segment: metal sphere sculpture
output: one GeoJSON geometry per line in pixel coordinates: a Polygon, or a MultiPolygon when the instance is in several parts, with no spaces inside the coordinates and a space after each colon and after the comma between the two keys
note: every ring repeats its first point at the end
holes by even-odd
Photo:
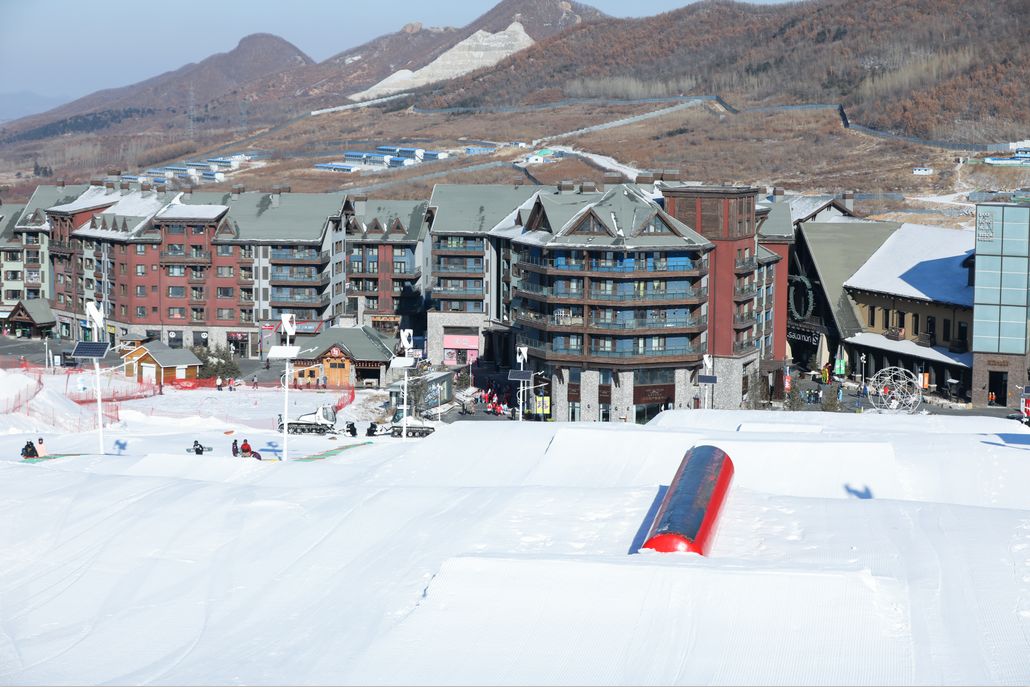
{"type": "Polygon", "coordinates": [[[909,414],[915,413],[922,401],[922,391],[919,379],[915,373],[900,367],[887,367],[877,372],[868,382],[870,390],[869,398],[873,406],[881,410],[909,414]]]}

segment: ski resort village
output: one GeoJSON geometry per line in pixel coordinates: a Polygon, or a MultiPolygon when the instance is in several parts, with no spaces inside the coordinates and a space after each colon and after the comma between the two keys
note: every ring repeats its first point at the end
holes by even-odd
{"type": "Polygon", "coordinates": [[[499,3],[300,3],[288,10],[261,0],[182,5],[160,15],[114,0],[108,13],[66,4],[0,3],[0,359],[0,685],[1030,685],[1030,141],[1025,1],[683,2],[504,0],[499,3]],[[117,70],[70,52],[86,34],[118,46],[117,70]]]}

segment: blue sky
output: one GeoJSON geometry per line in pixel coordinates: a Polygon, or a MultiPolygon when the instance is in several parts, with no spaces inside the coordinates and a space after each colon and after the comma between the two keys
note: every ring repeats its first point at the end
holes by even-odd
{"type": "MultiPolygon", "coordinates": [[[[391,0],[295,0],[291,2],[259,0],[175,0],[171,2],[112,0],[0,0],[0,93],[30,91],[49,96],[78,97],[103,88],[127,85],[234,48],[241,37],[263,31],[281,36],[318,61],[416,20],[428,25],[463,26],[495,5],[494,0],[391,0]]],[[[589,3],[610,15],[623,17],[652,15],[688,4],[687,0],[599,0],[589,3]]]]}

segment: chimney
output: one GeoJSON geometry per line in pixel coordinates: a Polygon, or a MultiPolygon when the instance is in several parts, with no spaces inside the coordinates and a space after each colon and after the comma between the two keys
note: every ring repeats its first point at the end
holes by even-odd
{"type": "Polygon", "coordinates": [[[677,169],[665,169],[662,174],[662,179],[665,181],[680,181],[681,179],[680,171],[677,169]]]}
{"type": "Polygon", "coordinates": [[[563,180],[558,183],[557,189],[559,193],[567,193],[575,191],[575,185],[573,181],[569,180],[563,180]]]}
{"type": "Polygon", "coordinates": [[[842,201],[845,208],[850,212],[854,212],[854,191],[850,190],[845,190],[842,195],[842,201]]]}
{"type": "Polygon", "coordinates": [[[774,187],[773,192],[773,202],[781,202],[784,200],[785,192],[782,187],[774,187]]]}
{"type": "Polygon", "coordinates": [[[109,191],[113,191],[115,187],[113,181],[105,181],[104,184],[105,189],[109,191]]]}
{"type": "Polygon", "coordinates": [[[191,199],[194,188],[191,183],[191,185],[186,186],[183,193],[183,198],[191,199]]]}
{"type": "Polygon", "coordinates": [[[271,207],[275,208],[279,207],[280,203],[281,192],[280,187],[277,185],[273,187],[273,191],[269,196],[271,203],[271,207]]]}
{"type": "Polygon", "coordinates": [[[123,191],[127,191],[130,189],[130,185],[128,181],[121,181],[119,185],[120,190],[123,191]]]}
{"type": "Polygon", "coordinates": [[[231,189],[231,197],[237,200],[244,191],[244,186],[241,184],[234,184],[231,189]]]}
{"type": "Polygon", "coordinates": [[[156,192],[159,193],[163,195],[166,191],[166,187],[165,183],[157,183],[155,187],[156,192]]]}
{"type": "Polygon", "coordinates": [[[56,186],[60,188],[64,188],[65,186],[65,179],[61,178],[56,180],[56,186]]]}
{"type": "Polygon", "coordinates": [[[288,185],[284,184],[279,187],[281,192],[284,193],[290,193],[292,188],[288,185]]]}
{"type": "Polygon", "coordinates": [[[580,193],[588,193],[597,192],[597,187],[595,183],[591,181],[583,181],[580,186],[580,193]]]}
{"type": "Polygon", "coordinates": [[[118,169],[110,169],[106,172],[108,176],[119,176],[122,174],[122,170],[118,169]]]}
{"type": "Polygon", "coordinates": [[[636,184],[646,185],[649,184],[653,184],[655,180],[654,175],[648,172],[643,172],[645,173],[638,174],[635,181],[636,184]]]}
{"type": "Polygon", "coordinates": [[[602,191],[604,187],[611,185],[617,185],[622,183],[624,178],[620,173],[612,171],[606,171],[604,174],[604,186],[600,187],[602,191]]]}
{"type": "Polygon", "coordinates": [[[145,193],[151,191],[151,183],[148,181],[144,181],[141,183],[141,187],[140,189],[142,193],[145,193]]]}

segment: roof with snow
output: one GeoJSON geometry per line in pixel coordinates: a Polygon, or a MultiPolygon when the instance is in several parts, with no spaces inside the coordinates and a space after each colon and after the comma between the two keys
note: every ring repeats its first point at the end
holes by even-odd
{"type": "Polygon", "coordinates": [[[428,204],[434,215],[431,227],[432,234],[486,234],[523,202],[535,194],[540,188],[531,185],[449,184],[436,184],[428,204]]]}
{"type": "Polygon", "coordinates": [[[122,196],[122,190],[118,188],[109,188],[105,186],[91,185],[72,200],[51,206],[47,209],[52,212],[72,214],[100,208],[117,203],[122,196]]]}
{"type": "Polygon", "coordinates": [[[527,202],[497,225],[492,233],[505,236],[520,244],[553,247],[618,247],[622,249],[647,248],[692,248],[704,250],[712,248],[712,244],[688,226],[663,210],[661,206],[634,185],[616,185],[603,192],[540,192],[532,202],[527,202]]]}
{"type": "Polygon", "coordinates": [[[972,368],[973,353],[955,353],[950,351],[945,347],[935,346],[931,347],[921,346],[909,339],[905,339],[897,341],[889,339],[885,335],[869,332],[861,332],[846,338],[847,342],[861,346],[865,346],[893,353],[906,355],[936,363],[941,363],[966,368],[972,368]]]}
{"type": "Polygon", "coordinates": [[[832,308],[832,313],[839,332],[845,337],[862,330],[853,305],[844,290],[844,284],[883,244],[899,228],[898,222],[850,221],[821,223],[813,222],[803,223],[800,228],[815,266],[823,292],[832,308]]]}
{"type": "Polygon", "coordinates": [[[178,198],[157,213],[155,219],[162,221],[179,220],[188,221],[192,220],[209,221],[217,220],[228,210],[227,206],[218,204],[192,204],[182,203],[178,198]]]}
{"type": "Polygon", "coordinates": [[[845,281],[846,287],[928,301],[944,303],[973,308],[973,287],[968,285],[968,272],[961,263],[975,251],[975,233],[973,229],[955,229],[915,224],[902,224],[858,270],[855,274],[845,281]]]}

